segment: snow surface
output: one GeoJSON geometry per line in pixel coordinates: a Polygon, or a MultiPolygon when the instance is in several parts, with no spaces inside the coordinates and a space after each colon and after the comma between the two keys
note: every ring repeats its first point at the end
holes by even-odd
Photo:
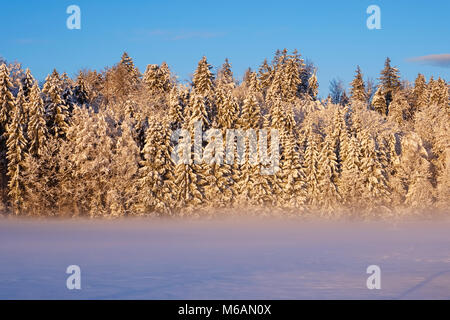
{"type": "Polygon", "coordinates": [[[309,222],[294,220],[261,219],[185,220],[123,219],[114,221],[96,220],[26,220],[3,218],[0,222],[0,299],[335,299],[450,299],[450,221],[422,221],[397,223],[309,222]],[[67,290],[66,285],[66,267],[73,264],[81,266],[82,290],[67,290]],[[373,263],[381,267],[381,290],[368,290],[366,268],[373,263]]]}

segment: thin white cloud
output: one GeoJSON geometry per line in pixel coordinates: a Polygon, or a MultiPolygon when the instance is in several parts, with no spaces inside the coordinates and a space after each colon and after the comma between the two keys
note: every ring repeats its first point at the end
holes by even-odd
{"type": "Polygon", "coordinates": [[[450,68],[450,54],[431,54],[433,55],[428,55],[424,56],[409,58],[408,61],[417,63],[421,63],[423,64],[450,68]]]}

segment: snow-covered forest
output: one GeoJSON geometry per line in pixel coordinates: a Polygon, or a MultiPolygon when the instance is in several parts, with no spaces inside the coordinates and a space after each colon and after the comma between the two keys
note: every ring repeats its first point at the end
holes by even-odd
{"type": "Polygon", "coordinates": [[[319,99],[316,67],[311,63],[306,63],[297,51],[278,50],[271,61],[263,61],[258,70],[248,69],[241,82],[235,79],[228,59],[215,73],[205,57],[201,59],[189,85],[178,82],[166,63],[159,65],[149,64],[143,74],[136,68],[131,57],[124,53],[118,64],[100,71],[82,70],[75,79],[54,70],[40,87],[29,70],[23,70],[19,63],[0,65],[0,130],[1,212],[12,215],[114,217],[146,215],[167,216],[197,216],[210,211],[276,213],[298,216],[304,215],[369,217],[378,216],[396,216],[420,212],[448,212],[450,207],[450,126],[449,84],[443,79],[427,79],[420,73],[413,84],[401,79],[399,71],[387,57],[377,83],[367,82],[358,66],[348,93],[336,85],[327,99],[319,99]],[[280,170],[274,175],[261,175],[259,164],[177,163],[170,158],[174,143],[171,139],[172,130],[181,129],[191,130],[195,121],[201,121],[204,129],[247,129],[276,128],[280,133],[280,170]]]}

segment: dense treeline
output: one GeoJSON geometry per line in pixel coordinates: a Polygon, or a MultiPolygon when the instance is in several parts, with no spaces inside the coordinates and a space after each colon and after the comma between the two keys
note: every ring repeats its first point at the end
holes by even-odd
{"type": "Polygon", "coordinates": [[[333,95],[323,100],[317,99],[318,87],[314,64],[305,62],[296,51],[291,54],[285,50],[276,52],[272,62],[264,61],[258,71],[248,70],[240,84],[235,80],[228,59],[215,74],[204,56],[200,61],[189,86],[176,81],[167,64],[149,65],[142,75],[125,52],[118,64],[101,72],[81,71],[75,80],[54,70],[40,87],[28,69],[24,72],[18,64],[0,66],[0,156],[2,212],[23,215],[125,216],[149,214],[156,215],[196,215],[212,209],[231,208],[302,215],[308,213],[333,216],[343,212],[359,216],[395,214],[431,209],[448,211],[450,195],[450,121],[449,86],[443,79],[427,79],[419,73],[414,85],[401,80],[399,72],[387,59],[377,85],[365,82],[359,66],[349,92],[332,90],[333,95]],[[191,130],[195,121],[201,121],[204,129],[249,129],[276,128],[280,133],[280,170],[274,175],[262,175],[259,164],[180,163],[175,165],[170,156],[175,143],[171,139],[172,131],[180,128],[191,130]]]}

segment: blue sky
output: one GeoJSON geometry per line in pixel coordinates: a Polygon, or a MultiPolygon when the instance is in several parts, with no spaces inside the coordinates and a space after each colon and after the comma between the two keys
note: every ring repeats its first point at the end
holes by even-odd
{"type": "Polygon", "coordinates": [[[334,78],[340,78],[347,84],[351,81],[358,63],[366,77],[377,78],[387,55],[391,58],[393,64],[399,67],[402,77],[413,81],[419,71],[428,77],[432,75],[450,79],[450,64],[430,65],[407,59],[435,54],[450,54],[450,0],[418,1],[382,1],[378,0],[316,1],[164,1],[45,1],[36,1],[10,1],[2,3],[0,14],[1,39],[0,54],[9,61],[17,60],[30,69],[35,77],[41,80],[55,68],[72,76],[81,68],[98,69],[115,64],[120,58],[123,51],[127,51],[142,72],[149,63],[159,63],[166,61],[181,80],[187,79],[194,70],[199,59],[205,54],[212,65],[219,68],[225,58],[229,58],[236,76],[241,77],[247,67],[257,68],[266,56],[270,61],[276,48],[298,49],[303,56],[313,61],[318,68],[320,93],[323,97],[328,93],[329,81],[334,78]],[[66,7],[76,3],[81,9],[81,30],[69,30],[66,26],[66,7]],[[373,3],[381,8],[381,30],[369,30],[366,26],[366,8],[373,3]]]}

